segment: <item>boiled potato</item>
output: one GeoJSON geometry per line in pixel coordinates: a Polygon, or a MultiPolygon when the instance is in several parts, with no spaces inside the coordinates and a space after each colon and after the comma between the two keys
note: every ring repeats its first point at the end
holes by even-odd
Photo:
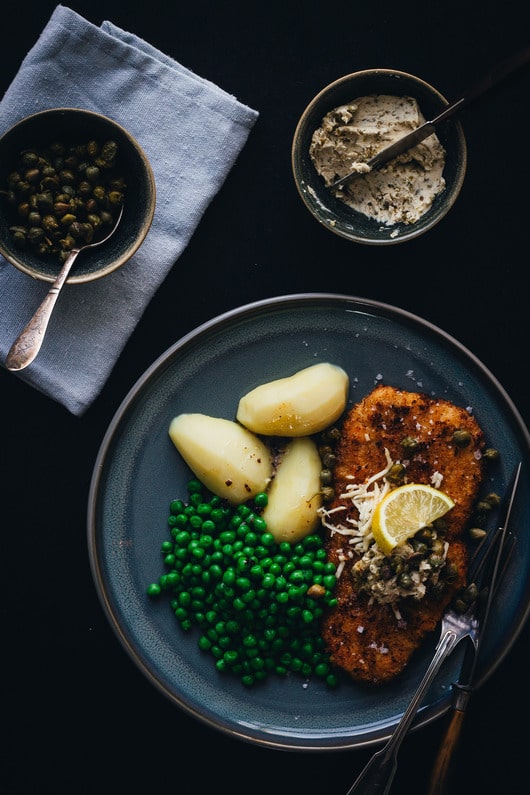
{"type": "Polygon", "coordinates": [[[176,416],[170,423],[169,435],[173,443],[194,474],[210,491],[234,504],[244,503],[258,493],[266,490],[272,476],[272,455],[268,447],[251,432],[235,422],[198,413],[187,413],[176,416]]]}
{"type": "Polygon", "coordinates": [[[348,374],[341,367],[328,363],[320,363],[298,371],[293,375],[263,384],[250,391],[240,399],[237,412],[237,420],[256,434],[295,437],[312,435],[323,430],[338,419],[346,407],[349,383],[348,374]]]}
{"type": "Polygon", "coordinates": [[[278,543],[285,542],[294,543],[316,530],[319,524],[318,510],[322,504],[320,479],[321,461],[316,444],[311,438],[299,437],[288,442],[280,458],[268,494],[268,503],[261,514],[267,525],[267,530],[272,533],[278,543]]]}

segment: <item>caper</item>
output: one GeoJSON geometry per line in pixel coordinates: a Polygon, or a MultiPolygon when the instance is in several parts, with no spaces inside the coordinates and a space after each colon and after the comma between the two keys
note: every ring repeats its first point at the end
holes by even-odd
{"type": "Polygon", "coordinates": [[[455,611],[461,614],[465,613],[467,611],[468,607],[467,603],[462,599],[460,598],[456,598],[453,603],[453,607],[455,611]]]}
{"type": "Polygon", "coordinates": [[[464,592],[462,597],[465,602],[470,605],[477,599],[478,595],[478,586],[474,583],[470,583],[466,588],[464,592]]]}
{"type": "Polygon", "coordinates": [[[60,184],[59,180],[57,176],[53,175],[54,176],[47,176],[42,179],[40,185],[41,189],[46,190],[57,190],[60,184]]]}
{"type": "Polygon", "coordinates": [[[428,562],[433,569],[437,569],[441,568],[444,564],[444,559],[441,555],[431,554],[428,559],[428,562]]]}
{"type": "Polygon", "coordinates": [[[92,186],[90,182],[86,179],[81,181],[78,186],[78,191],[79,195],[84,196],[82,197],[90,196],[92,192],[92,186]]]}
{"type": "Polygon", "coordinates": [[[444,544],[442,540],[437,538],[432,542],[431,548],[432,552],[438,555],[442,555],[443,553],[444,548],[444,544]]]}
{"type": "Polygon", "coordinates": [[[87,222],[90,223],[94,230],[94,231],[98,229],[102,224],[102,221],[100,216],[94,213],[92,213],[87,215],[87,222]]]}
{"type": "Polygon", "coordinates": [[[408,452],[412,452],[416,451],[419,447],[419,443],[414,437],[410,436],[405,436],[401,443],[404,450],[408,452]]]}
{"type": "Polygon", "coordinates": [[[69,233],[78,241],[84,243],[88,243],[92,242],[93,236],[93,230],[92,226],[88,223],[78,222],[80,221],[75,221],[71,223],[68,229],[69,233]]]}
{"type": "Polygon", "coordinates": [[[497,507],[500,503],[501,502],[501,498],[499,494],[492,492],[486,495],[483,499],[493,507],[497,507]]]}
{"type": "Polygon", "coordinates": [[[499,457],[499,451],[495,449],[491,448],[488,448],[482,452],[482,458],[486,460],[487,461],[493,461],[498,459],[499,457]]]}
{"type": "Polygon", "coordinates": [[[418,531],[414,537],[414,538],[419,539],[428,543],[431,544],[433,540],[434,536],[434,532],[432,526],[426,526],[418,531]]]}
{"type": "Polygon", "coordinates": [[[444,573],[444,579],[448,582],[453,582],[457,579],[458,575],[458,570],[457,566],[453,563],[448,563],[444,568],[443,575],[444,573]]]}
{"type": "Polygon", "coordinates": [[[335,443],[340,440],[341,433],[340,429],[335,426],[326,430],[325,436],[330,442],[335,443]]]}
{"type": "Polygon", "coordinates": [[[107,164],[111,163],[116,159],[117,151],[118,147],[116,141],[110,140],[105,142],[102,146],[101,151],[101,159],[107,164]]]}
{"type": "Polygon", "coordinates": [[[41,176],[40,170],[37,168],[33,168],[27,170],[25,174],[25,178],[27,182],[31,184],[38,182],[41,176]]]}
{"type": "Polygon", "coordinates": [[[106,193],[105,188],[101,185],[96,185],[93,189],[93,195],[96,200],[103,203],[106,199],[106,193]]]}
{"type": "Polygon", "coordinates": [[[67,214],[70,210],[70,206],[69,202],[64,202],[56,201],[53,206],[54,213],[58,216],[63,216],[67,214]]]}
{"type": "Polygon", "coordinates": [[[433,521],[432,526],[437,534],[442,536],[446,533],[448,525],[447,521],[443,516],[433,521]]]}
{"type": "Polygon", "coordinates": [[[471,436],[470,432],[464,429],[457,429],[453,434],[453,440],[455,444],[459,447],[465,447],[469,445],[471,441],[471,436]]]}
{"type": "Polygon", "coordinates": [[[411,589],[413,585],[413,580],[409,572],[403,571],[398,577],[398,582],[399,586],[405,589],[411,589]]]}
{"type": "Polygon", "coordinates": [[[320,480],[323,485],[329,485],[332,483],[333,479],[333,475],[331,470],[329,469],[322,469],[320,473],[320,480]]]}
{"type": "Polygon", "coordinates": [[[50,192],[46,191],[35,195],[35,199],[36,205],[40,212],[45,213],[51,213],[53,210],[53,198],[50,192]]]}
{"type": "Polygon", "coordinates": [[[74,183],[76,178],[74,172],[70,169],[66,168],[61,170],[58,175],[60,180],[63,185],[72,184],[74,183]]]}
{"type": "Polygon", "coordinates": [[[23,152],[21,160],[23,165],[27,168],[31,168],[37,165],[39,161],[39,157],[37,153],[31,150],[26,150],[28,151],[23,152]]]}
{"type": "Polygon", "coordinates": [[[51,214],[48,214],[43,217],[42,222],[43,229],[48,233],[52,233],[59,230],[59,224],[55,216],[51,214]]]}
{"type": "Polygon", "coordinates": [[[423,555],[426,551],[428,547],[426,543],[417,537],[415,537],[411,540],[411,544],[413,548],[415,553],[419,555],[423,555]]]}
{"type": "Polygon", "coordinates": [[[307,596],[314,599],[318,599],[322,598],[325,594],[326,590],[323,586],[317,583],[314,583],[308,588],[307,592],[307,596]]]}
{"type": "Polygon", "coordinates": [[[13,187],[15,187],[17,195],[21,198],[27,197],[31,191],[31,187],[30,183],[26,180],[21,180],[13,187]]]}
{"type": "Polygon", "coordinates": [[[75,238],[69,233],[64,236],[66,237],[61,238],[59,242],[63,250],[67,252],[71,251],[75,247],[76,243],[75,238]]]}
{"type": "Polygon", "coordinates": [[[66,212],[60,219],[60,223],[64,228],[68,229],[73,223],[77,221],[76,215],[70,212],[66,212]]]}
{"type": "Polygon", "coordinates": [[[334,489],[330,486],[323,486],[320,491],[320,493],[324,502],[330,502],[334,499],[335,493],[334,489]]]}
{"type": "Polygon", "coordinates": [[[10,227],[10,231],[12,235],[15,244],[17,248],[22,249],[26,247],[26,232],[25,228],[21,227],[10,227]]]}
{"type": "Polygon", "coordinates": [[[404,565],[403,561],[400,557],[396,555],[391,558],[391,564],[395,574],[399,575],[404,569],[404,565]]]}
{"type": "Polygon", "coordinates": [[[86,148],[87,153],[90,158],[96,158],[99,153],[99,143],[95,140],[88,140],[86,148]]]}
{"type": "Polygon", "coordinates": [[[324,454],[321,458],[323,466],[328,469],[332,469],[336,464],[336,457],[334,453],[330,452],[324,454]]]}
{"type": "Polygon", "coordinates": [[[406,470],[406,468],[403,464],[399,463],[394,463],[390,468],[386,474],[387,480],[395,484],[398,484],[403,482],[406,470]]]}
{"type": "Polygon", "coordinates": [[[487,513],[491,511],[493,507],[489,501],[485,499],[477,501],[475,508],[478,513],[487,513]]]}
{"type": "Polygon", "coordinates": [[[85,176],[87,180],[91,183],[96,182],[100,177],[100,168],[94,165],[92,166],[88,166],[85,171],[85,176]]]}
{"type": "Polygon", "coordinates": [[[39,242],[44,236],[44,229],[41,227],[33,226],[28,229],[27,235],[27,239],[29,243],[33,244],[39,242]]]}
{"type": "Polygon", "coordinates": [[[17,171],[13,171],[8,175],[7,180],[8,185],[12,187],[20,182],[21,178],[21,174],[17,171]]]}

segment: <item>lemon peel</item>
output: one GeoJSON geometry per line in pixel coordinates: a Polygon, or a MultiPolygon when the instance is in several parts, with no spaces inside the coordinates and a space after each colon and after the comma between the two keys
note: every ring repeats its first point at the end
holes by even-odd
{"type": "Polygon", "coordinates": [[[413,536],[420,530],[440,518],[453,508],[455,503],[446,493],[424,484],[410,483],[396,488],[389,492],[375,507],[372,518],[372,531],[374,539],[381,550],[385,554],[390,554],[395,547],[403,543],[413,536]]]}

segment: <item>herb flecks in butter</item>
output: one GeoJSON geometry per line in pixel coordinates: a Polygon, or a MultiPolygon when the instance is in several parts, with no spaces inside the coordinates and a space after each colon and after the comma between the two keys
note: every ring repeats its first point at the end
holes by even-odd
{"type": "Polygon", "coordinates": [[[317,171],[328,185],[356,169],[360,175],[344,185],[333,189],[335,196],[353,209],[386,225],[413,224],[431,207],[435,197],[446,188],[443,173],[445,162],[445,150],[434,133],[417,145],[375,171],[370,171],[367,161],[384,148],[425,122],[415,98],[384,95],[372,95],[356,99],[329,112],[313,135],[310,147],[310,155],[317,171]]]}

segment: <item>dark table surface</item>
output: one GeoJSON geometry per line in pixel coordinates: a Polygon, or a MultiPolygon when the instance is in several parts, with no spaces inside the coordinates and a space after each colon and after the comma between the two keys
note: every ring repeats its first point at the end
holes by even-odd
{"type": "MultiPolygon", "coordinates": [[[[470,154],[466,179],[458,202],[438,227],[417,240],[385,248],[358,246],[333,235],[310,216],[296,192],[291,173],[290,148],[296,122],[308,102],[325,85],[343,74],[370,66],[407,70],[428,80],[450,99],[457,98],[474,79],[528,42],[528,13],[515,1],[415,3],[322,2],[236,3],[150,1],[145,4],[93,0],[68,4],[96,25],[106,18],[141,37],[261,113],[241,155],[185,251],[150,304],[95,404],[80,419],[1,368],[2,444],[1,612],[2,616],[0,795],[104,795],[118,793],[176,792],[344,793],[372,752],[368,749],[335,753],[278,751],[238,741],[185,715],[150,684],[125,653],[105,617],[92,580],[86,542],[87,497],[94,462],[105,431],[125,395],[149,365],[184,334],[222,312],[267,297],[306,292],[342,293],[386,302],[420,316],[457,338],[489,368],[511,397],[525,422],[530,421],[530,396],[526,369],[529,319],[525,274],[529,218],[527,136],[530,125],[530,72],[526,69],[461,116],[470,154]]],[[[524,626],[509,654],[473,698],[466,721],[454,794],[527,793],[530,627],[524,626]]],[[[6,2],[2,16],[0,90],[5,90],[55,7],[53,0],[6,2]]],[[[424,793],[444,719],[411,734],[402,748],[394,792],[424,793]]]]}

